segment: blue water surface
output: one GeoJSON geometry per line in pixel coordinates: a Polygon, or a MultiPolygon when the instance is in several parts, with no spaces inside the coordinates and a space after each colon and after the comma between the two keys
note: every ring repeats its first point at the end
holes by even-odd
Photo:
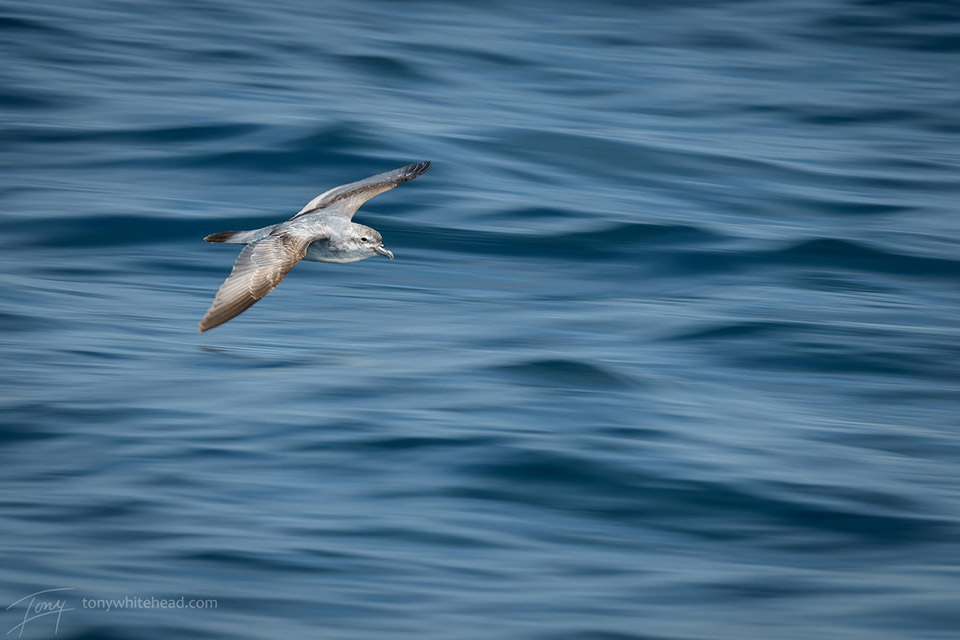
{"type": "Polygon", "coordinates": [[[0,632],[21,638],[106,639],[234,638],[618,640],[956,638],[960,576],[960,11],[955,3],[909,0],[495,2],[3,0],[0,17],[0,632]],[[206,234],[277,223],[332,186],[420,160],[434,161],[431,172],[369,202],[355,219],[379,229],[397,257],[343,265],[302,263],[270,296],[235,320],[204,335],[194,329],[236,256],[237,246],[204,244],[206,234]],[[204,608],[90,605],[89,599],[212,600],[204,608]],[[65,610],[35,619],[43,602],[65,610]]]}

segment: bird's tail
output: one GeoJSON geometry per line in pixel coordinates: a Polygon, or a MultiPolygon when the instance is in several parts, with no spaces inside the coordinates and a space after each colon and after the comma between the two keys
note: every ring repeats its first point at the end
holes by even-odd
{"type": "Polygon", "coordinates": [[[254,230],[240,231],[230,231],[220,232],[209,235],[204,238],[205,242],[216,243],[239,244],[248,244],[264,237],[270,234],[277,225],[270,225],[270,226],[254,230]]]}
{"type": "Polygon", "coordinates": [[[209,235],[204,238],[205,242],[216,243],[233,243],[237,242],[232,238],[244,232],[230,231],[225,232],[220,232],[209,235]]]}

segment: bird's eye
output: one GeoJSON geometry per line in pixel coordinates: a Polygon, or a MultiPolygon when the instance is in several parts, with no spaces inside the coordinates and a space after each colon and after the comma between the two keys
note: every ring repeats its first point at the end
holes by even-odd
{"type": "Polygon", "coordinates": [[[369,240],[365,237],[362,237],[360,238],[362,242],[366,242],[369,240]]]}

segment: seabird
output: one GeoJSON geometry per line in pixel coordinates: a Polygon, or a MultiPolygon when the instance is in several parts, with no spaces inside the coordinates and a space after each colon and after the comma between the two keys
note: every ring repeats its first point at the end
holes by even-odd
{"type": "Polygon", "coordinates": [[[284,222],[254,230],[213,233],[203,239],[210,243],[246,244],[235,263],[231,273],[220,287],[213,302],[197,328],[203,332],[218,326],[239,315],[273,290],[300,260],[341,263],[349,263],[380,255],[393,259],[395,255],[383,245],[381,234],[370,227],[352,222],[353,215],[367,200],[400,184],[417,178],[430,168],[431,162],[423,161],[331,189],[313,199],[294,216],[284,222]]]}

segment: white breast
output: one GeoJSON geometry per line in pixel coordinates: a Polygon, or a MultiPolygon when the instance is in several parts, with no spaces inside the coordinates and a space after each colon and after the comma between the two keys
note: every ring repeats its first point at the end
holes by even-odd
{"type": "Polygon", "coordinates": [[[303,259],[309,261],[336,263],[352,263],[376,255],[369,251],[343,250],[337,250],[332,247],[329,240],[324,239],[315,241],[308,246],[306,254],[303,259]]]}

